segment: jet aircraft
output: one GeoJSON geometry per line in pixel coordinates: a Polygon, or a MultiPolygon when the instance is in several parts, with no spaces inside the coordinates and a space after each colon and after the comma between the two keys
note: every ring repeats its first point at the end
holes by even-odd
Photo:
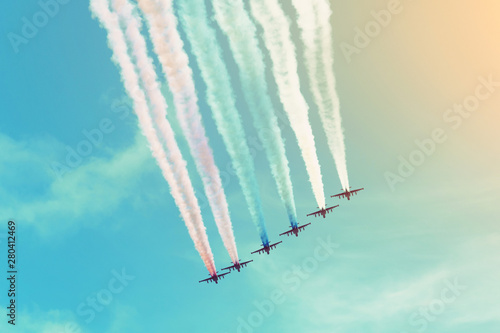
{"type": "Polygon", "coordinates": [[[331,196],[332,198],[337,197],[340,199],[343,198],[347,198],[349,201],[350,199],[350,197],[357,194],[358,191],[364,190],[364,188],[362,188],[354,190],[348,190],[352,187],[348,187],[350,188],[348,189],[343,192],[339,194],[333,195],[331,196]]]}
{"type": "Polygon", "coordinates": [[[237,270],[239,273],[241,268],[246,267],[247,264],[253,261],[254,260],[249,260],[251,261],[248,261],[240,263],[238,262],[231,266],[224,268],[222,268],[222,270],[226,270],[227,269],[230,273],[231,271],[232,270],[237,270]]]}
{"type": "Polygon", "coordinates": [[[291,227],[292,229],[286,232],[280,234],[280,236],[285,235],[289,236],[293,234],[297,237],[298,237],[298,233],[305,229],[305,227],[306,227],[312,223],[310,223],[300,226],[293,226],[291,227]]]}
{"type": "Polygon", "coordinates": [[[274,249],[278,244],[282,243],[282,241],[280,241],[278,242],[273,244],[263,245],[264,246],[260,249],[250,253],[252,254],[256,253],[260,254],[264,252],[265,252],[269,255],[270,254],[270,250],[274,249]]]}
{"type": "Polygon", "coordinates": [[[326,214],[332,211],[335,208],[340,206],[338,205],[330,207],[321,209],[317,211],[307,215],[308,216],[312,216],[313,214],[315,218],[316,217],[319,215],[322,215],[324,219],[325,217],[326,219],[326,214]]]}
{"type": "Polygon", "coordinates": [[[228,273],[218,274],[216,273],[209,278],[199,281],[199,283],[204,282],[210,283],[211,282],[216,282],[214,283],[218,284],[218,280],[224,278],[225,275],[229,274],[229,271],[228,273]]]}

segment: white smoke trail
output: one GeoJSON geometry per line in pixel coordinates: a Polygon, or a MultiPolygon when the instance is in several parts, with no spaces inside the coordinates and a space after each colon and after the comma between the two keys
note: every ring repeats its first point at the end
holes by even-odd
{"type": "Polygon", "coordinates": [[[179,209],[193,241],[210,274],[216,273],[213,257],[203,223],[200,210],[188,175],[185,162],[176,143],[174,135],[168,123],[162,128],[163,134],[167,137],[165,150],[158,136],[149,112],[149,107],[144,92],[140,86],[140,81],[133,63],[128,53],[128,48],[125,36],[120,26],[119,16],[110,11],[108,0],[91,0],[90,5],[91,10],[107,31],[109,45],[113,52],[113,59],[119,68],[123,83],[129,96],[133,101],[135,111],[138,117],[140,126],[149,143],[153,155],[161,169],[163,175],[169,184],[172,195],[179,209]]]}
{"type": "Polygon", "coordinates": [[[341,125],[340,106],[338,95],[336,91],[336,82],[333,70],[333,62],[334,56],[332,42],[332,35],[330,21],[332,11],[328,2],[324,0],[314,0],[310,1],[292,0],[292,2],[297,11],[299,17],[298,21],[301,32],[303,42],[305,46],[304,53],[313,96],[318,109],[327,138],[328,145],[335,162],[343,190],[349,189],[349,184],[346,160],[346,156],[343,130],[341,125]]]}
{"type": "Polygon", "coordinates": [[[180,16],[179,17],[197,60],[203,78],[207,87],[207,101],[211,108],[213,117],[216,123],[217,128],[223,139],[242,188],[252,220],[256,226],[264,246],[269,244],[260,198],[258,184],[256,179],[254,165],[244,132],[241,118],[237,110],[229,73],[222,59],[222,52],[218,44],[215,31],[209,24],[204,0],[178,0],[180,16]]]}
{"type": "MultiPolygon", "coordinates": [[[[274,74],[280,90],[280,96],[292,128],[295,133],[306,167],[315,197],[319,207],[325,207],[325,198],[321,173],[312,131],[308,116],[308,108],[298,89],[298,96],[294,96],[297,92],[295,86],[299,83],[291,82],[294,78],[288,75],[290,59],[294,54],[282,56],[281,44],[270,47],[271,55],[274,61],[274,74]],[[286,64],[280,64],[283,60],[286,64]]],[[[214,0],[215,19],[228,38],[235,59],[243,73],[248,77],[243,77],[243,81],[251,79],[257,74],[252,75],[250,67],[254,66],[256,72],[264,71],[263,56],[260,50],[256,36],[256,29],[245,9],[243,1],[233,0],[214,0]],[[249,70],[242,71],[241,68],[249,70]]],[[[248,85],[244,89],[247,91],[259,88],[248,85]]],[[[266,36],[271,37],[268,29],[266,36]]],[[[268,7],[266,2],[263,6],[268,7]]]]}
{"type": "Polygon", "coordinates": [[[318,207],[325,208],[325,201],[322,177],[312,130],[309,120],[308,113],[309,108],[300,90],[300,84],[298,74],[295,47],[292,41],[290,31],[290,25],[278,1],[274,0],[252,0],[250,4],[252,13],[257,22],[262,26],[264,33],[264,42],[269,52],[273,65],[273,72],[279,91],[280,99],[289,118],[291,126],[295,133],[307,170],[318,207]]]}
{"type": "Polygon", "coordinates": [[[165,77],[173,94],[178,119],[184,134],[187,140],[198,171],[202,179],[207,197],[223,242],[234,264],[239,261],[227,202],[219,172],[214,160],[213,154],[206,135],[197,103],[197,98],[192,73],[187,55],[184,50],[182,41],[177,29],[177,19],[174,14],[171,0],[162,1],[150,0],[138,0],[139,6],[144,13],[148,21],[149,31],[155,52],[161,64],[165,77]]]}

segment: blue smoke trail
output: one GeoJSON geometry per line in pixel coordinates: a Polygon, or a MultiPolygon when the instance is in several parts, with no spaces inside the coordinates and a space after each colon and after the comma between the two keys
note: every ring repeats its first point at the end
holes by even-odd
{"type": "Polygon", "coordinates": [[[236,108],[235,101],[229,74],[222,59],[222,52],[217,42],[215,30],[209,24],[204,0],[182,0],[178,1],[179,9],[179,17],[197,60],[203,78],[207,86],[207,100],[212,110],[212,114],[219,132],[222,137],[232,161],[246,200],[252,219],[258,230],[263,245],[269,244],[258,188],[253,161],[246,140],[241,118],[236,108]]]}
{"type": "Polygon", "coordinates": [[[254,124],[258,131],[260,139],[263,144],[280,197],[284,204],[292,226],[297,227],[296,210],[288,161],[285,152],[284,142],[281,133],[268,91],[265,69],[264,57],[259,47],[256,28],[246,11],[242,1],[213,0],[213,5],[217,22],[228,38],[233,55],[238,66],[245,99],[253,116],[254,124]]]}

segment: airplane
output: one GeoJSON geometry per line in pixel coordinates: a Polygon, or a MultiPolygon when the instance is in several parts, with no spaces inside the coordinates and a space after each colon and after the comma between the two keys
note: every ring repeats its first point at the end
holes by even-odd
{"type": "Polygon", "coordinates": [[[231,271],[232,270],[238,270],[236,271],[240,272],[240,269],[246,266],[248,263],[253,262],[253,260],[249,260],[251,261],[248,261],[241,263],[238,262],[231,266],[224,268],[221,269],[223,270],[225,270],[228,269],[230,273],[231,271]]]}
{"type": "Polygon", "coordinates": [[[221,274],[217,274],[217,272],[209,278],[199,281],[199,283],[204,282],[206,281],[207,283],[212,282],[216,282],[214,283],[218,284],[218,280],[224,278],[224,276],[230,273],[231,272],[221,274]]]}
{"type": "Polygon", "coordinates": [[[327,208],[324,208],[320,210],[307,215],[308,216],[314,215],[314,217],[317,217],[318,215],[322,215],[324,219],[325,217],[326,219],[326,214],[333,210],[335,208],[340,206],[338,205],[327,208]]]}
{"type": "Polygon", "coordinates": [[[251,254],[258,253],[260,254],[264,252],[265,251],[269,256],[271,250],[277,246],[279,244],[283,242],[281,241],[280,240],[279,242],[265,246],[267,245],[262,246],[264,247],[260,249],[253,252],[251,252],[251,254]]]}
{"type": "Polygon", "coordinates": [[[312,223],[309,223],[302,226],[291,227],[292,229],[286,232],[280,234],[280,236],[285,235],[289,236],[293,233],[296,237],[298,237],[298,233],[303,230],[306,226],[310,225],[312,223]]]}
{"type": "Polygon", "coordinates": [[[344,191],[345,192],[338,194],[330,196],[333,197],[338,197],[339,199],[344,197],[348,199],[349,200],[352,195],[356,195],[356,193],[362,190],[364,190],[364,188],[362,188],[354,190],[348,190],[352,187],[349,187],[349,189],[344,191]]]}

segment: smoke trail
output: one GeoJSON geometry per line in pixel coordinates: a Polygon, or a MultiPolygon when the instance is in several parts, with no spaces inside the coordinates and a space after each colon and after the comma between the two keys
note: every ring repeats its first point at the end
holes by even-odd
{"type": "Polygon", "coordinates": [[[257,182],[255,176],[254,164],[246,140],[240,116],[236,108],[229,74],[222,59],[221,51],[217,43],[215,31],[209,24],[204,0],[179,0],[181,22],[187,35],[201,71],[202,76],[207,86],[207,98],[219,132],[224,140],[226,147],[231,158],[253,220],[259,232],[263,245],[267,245],[269,242],[265,226],[257,182]]]}
{"type": "Polygon", "coordinates": [[[343,190],[347,190],[349,186],[343,130],[341,125],[340,106],[338,95],[336,91],[336,82],[333,70],[333,56],[332,35],[330,21],[332,13],[329,3],[323,0],[304,1],[298,0],[291,0],[297,11],[299,19],[298,21],[302,36],[302,40],[305,46],[304,53],[305,59],[314,99],[318,109],[327,138],[328,145],[335,162],[343,190]]]}
{"type": "MultiPolygon", "coordinates": [[[[240,70],[240,76],[246,101],[248,105],[265,151],[281,199],[285,205],[291,226],[297,226],[297,213],[293,195],[292,182],[290,178],[290,170],[285,152],[285,147],[281,133],[271,100],[268,94],[265,70],[264,59],[258,48],[257,39],[255,29],[247,16],[245,16],[243,21],[238,22],[243,25],[237,30],[226,31],[230,39],[231,47],[240,70]]],[[[221,5],[215,0],[214,5],[217,7],[221,5]]],[[[237,16],[235,20],[241,19],[237,16]]]]}
{"type": "MultiPolygon", "coordinates": [[[[248,101],[255,112],[271,112],[272,105],[267,93],[264,59],[259,47],[256,35],[256,29],[244,7],[243,1],[229,0],[213,0],[215,17],[219,25],[227,36],[236,62],[239,66],[242,83],[248,101]]],[[[293,70],[289,72],[294,64],[294,51],[290,54],[282,54],[282,52],[291,51],[286,48],[279,36],[274,36],[281,31],[270,31],[270,27],[266,25],[266,41],[274,63],[274,73],[280,92],[280,96],[292,128],[295,133],[306,167],[315,197],[319,207],[325,207],[325,196],[323,190],[323,182],[312,131],[309,121],[307,105],[300,92],[299,83],[294,81],[293,70]],[[275,42],[275,45],[268,45],[275,42]]],[[[263,11],[270,10],[265,2],[261,4],[263,11]]],[[[258,5],[254,4],[255,0],[250,2],[259,14],[258,5]]]]}
{"type": "Polygon", "coordinates": [[[134,105],[134,109],[138,117],[140,126],[149,143],[153,155],[161,169],[163,175],[169,184],[171,192],[184,220],[193,241],[210,274],[216,273],[213,257],[204,228],[199,208],[187,171],[185,164],[175,140],[174,135],[168,123],[162,128],[163,132],[167,137],[165,150],[158,136],[149,113],[149,109],[145,94],[140,85],[140,81],[132,61],[128,53],[128,49],[125,37],[120,27],[120,22],[116,13],[110,11],[108,0],[91,0],[90,9],[107,31],[109,45],[113,52],[113,60],[121,70],[121,76],[126,90],[134,105]]]}
{"type": "Polygon", "coordinates": [[[233,263],[239,262],[238,255],[227,203],[219,172],[214,160],[212,150],[209,145],[197,103],[197,98],[191,69],[189,66],[188,57],[183,48],[183,43],[177,29],[177,20],[173,12],[171,0],[158,2],[154,0],[138,0],[139,6],[144,13],[148,21],[149,31],[155,52],[160,62],[166,79],[173,94],[177,113],[177,117],[187,140],[198,171],[202,179],[204,186],[220,235],[233,263]]]}

